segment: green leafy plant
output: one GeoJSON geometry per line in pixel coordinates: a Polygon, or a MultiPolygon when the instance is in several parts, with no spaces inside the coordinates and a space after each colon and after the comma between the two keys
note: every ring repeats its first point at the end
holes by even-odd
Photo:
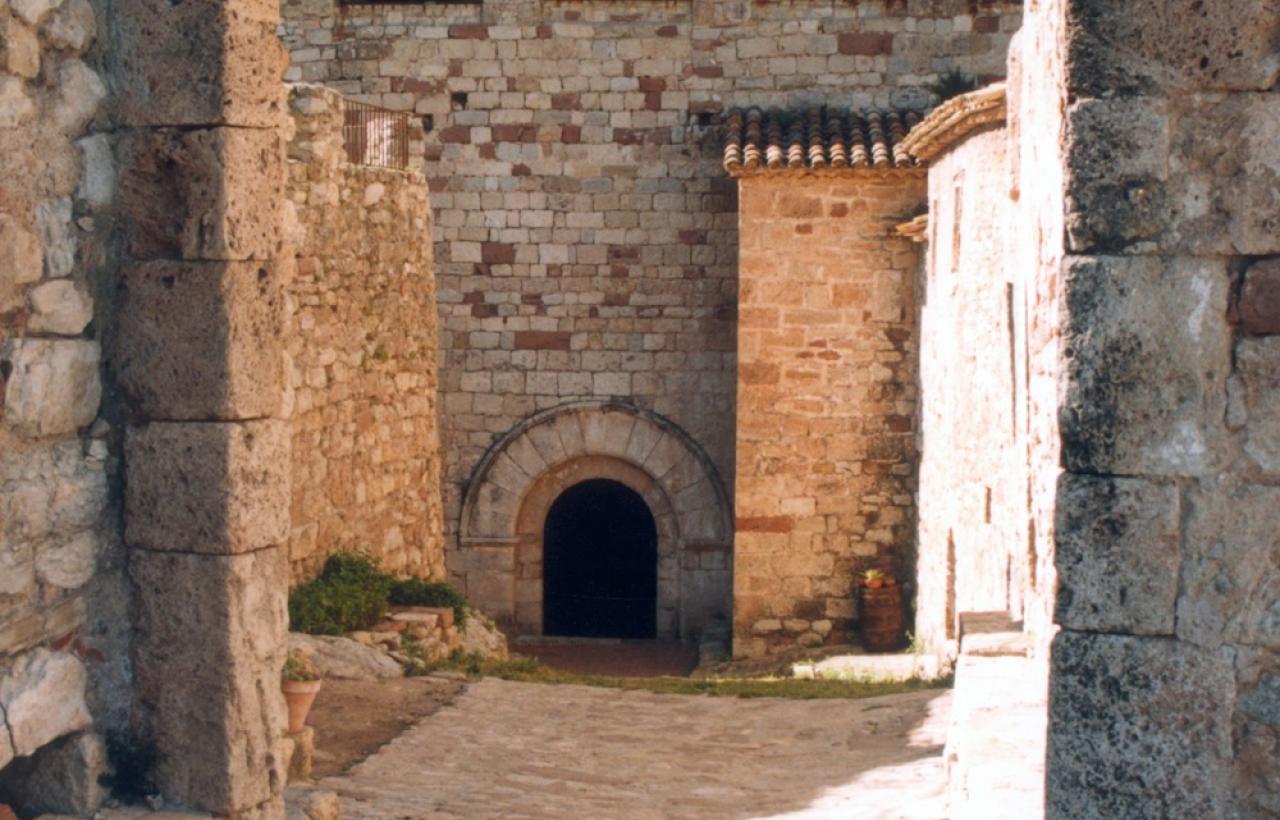
{"type": "Polygon", "coordinates": [[[956,67],[953,67],[940,75],[938,82],[930,86],[930,90],[938,96],[940,102],[956,97],[974,90],[977,86],[977,81],[974,76],[965,74],[956,67]]]}
{"type": "Polygon", "coordinates": [[[376,560],[366,554],[351,552],[340,552],[329,557],[319,578],[292,589],[289,598],[290,627],[294,630],[317,635],[340,635],[371,626],[385,615],[389,602],[389,595],[394,579],[381,571],[376,560]]]}
{"type": "Polygon", "coordinates": [[[465,623],[468,612],[468,605],[464,596],[453,586],[445,582],[408,578],[394,581],[390,591],[390,604],[398,606],[452,607],[455,614],[455,623],[459,628],[465,623]]]}
{"type": "Polygon", "coordinates": [[[296,650],[290,650],[287,655],[282,675],[285,680],[302,682],[319,680],[321,676],[315,664],[304,654],[296,650]]]}

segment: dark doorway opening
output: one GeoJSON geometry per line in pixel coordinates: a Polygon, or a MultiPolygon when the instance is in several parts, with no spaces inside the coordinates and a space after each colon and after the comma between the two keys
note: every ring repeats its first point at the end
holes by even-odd
{"type": "Polygon", "coordinates": [[[655,638],[656,632],[657,562],[657,535],[654,517],[640,495],[617,481],[598,479],[582,482],[564,491],[549,508],[544,531],[544,633],[549,635],[626,638],[655,638]]]}

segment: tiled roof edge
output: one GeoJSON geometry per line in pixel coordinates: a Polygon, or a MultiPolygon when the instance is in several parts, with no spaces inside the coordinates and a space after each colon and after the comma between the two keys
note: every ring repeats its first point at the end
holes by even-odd
{"type": "Polygon", "coordinates": [[[973,131],[986,126],[1005,123],[1007,117],[1006,86],[1002,81],[951,99],[936,108],[908,133],[901,143],[902,147],[921,162],[927,162],[954,146],[973,131]]]}

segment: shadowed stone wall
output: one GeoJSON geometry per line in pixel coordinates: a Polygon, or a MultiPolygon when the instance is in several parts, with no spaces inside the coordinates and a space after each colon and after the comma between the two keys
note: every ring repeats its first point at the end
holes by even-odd
{"type": "Polygon", "coordinates": [[[437,331],[428,189],[422,174],[348,163],[342,141],[342,96],[321,86],[292,86],[289,103],[295,131],[289,146],[287,195],[294,215],[291,239],[297,266],[287,297],[291,325],[287,347],[292,367],[292,495],[289,551],[293,583],[316,575],[328,555],[343,549],[368,550],[392,573],[444,578],[437,403],[437,331]]]}
{"type": "Polygon", "coordinates": [[[1280,94],[1280,18],[1273,3],[1251,1],[1108,4],[1091,0],[1042,0],[1029,6],[1021,53],[1023,68],[1022,194],[1056,179],[1033,176],[1026,145],[1059,146],[1065,231],[1045,235],[1059,249],[1045,254],[1039,277],[1058,288],[1059,421],[1063,472],[1057,483],[1054,543],[1058,588],[1054,617],[1061,629],[1052,643],[1048,771],[1048,816],[1271,816],[1280,810],[1275,764],[1280,743],[1280,640],[1275,615],[1280,587],[1280,512],[1276,373],[1280,371],[1280,348],[1276,343],[1274,257],[1280,253],[1280,94]],[[1043,78],[1054,81],[1047,93],[1029,93],[1043,78]]]}
{"type": "Polygon", "coordinates": [[[854,584],[860,570],[883,566],[905,581],[913,568],[917,335],[915,331],[915,246],[892,229],[919,209],[925,198],[924,173],[919,169],[834,172],[825,177],[772,170],[742,177],[740,184],[739,364],[734,569],[734,654],[755,657],[796,644],[848,643],[857,617],[854,584]]]}
{"type": "Polygon", "coordinates": [[[737,105],[804,107],[824,103],[847,108],[924,99],[924,87],[950,66],[985,77],[1002,75],[1007,43],[1020,18],[1020,4],[950,0],[898,3],[797,0],[763,3],[740,0],[539,2],[335,6],[334,0],[286,0],[284,36],[292,54],[291,79],[324,83],[366,101],[413,112],[431,125],[425,141],[427,175],[431,178],[441,321],[443,489],[451,577],[467,586],[481,577],[465,548],[454,548],[465,485],[492,442],[538,411],[570,400],[624,398],[673,421],[706,450],[731,493],[734,483],[735,318],[738,235],[734,186],[720,168],[718,114],[737,105]]]}

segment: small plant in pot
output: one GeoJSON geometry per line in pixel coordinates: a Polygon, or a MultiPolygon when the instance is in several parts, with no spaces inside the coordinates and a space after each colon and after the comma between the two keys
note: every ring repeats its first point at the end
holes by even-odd
{"type": "Polygon", "coordinates": [[[318,670],[313,662],[304,654],[296,650],[289,650],[282,674],[282,688],[288,708],[288,730],[290,734],[298,733],[304,728],[307,716],[321,686],[322,681],[318,670]]]}
{"type": "Polygon", "coordinates": [[[871,651],[881,652],[895,650],[903,641],[904,626],[901,592],[894,577],[885,570],[869,569],[862,574],[858,584],[860,591],[859,624],[863,647],[871,651]]]}

